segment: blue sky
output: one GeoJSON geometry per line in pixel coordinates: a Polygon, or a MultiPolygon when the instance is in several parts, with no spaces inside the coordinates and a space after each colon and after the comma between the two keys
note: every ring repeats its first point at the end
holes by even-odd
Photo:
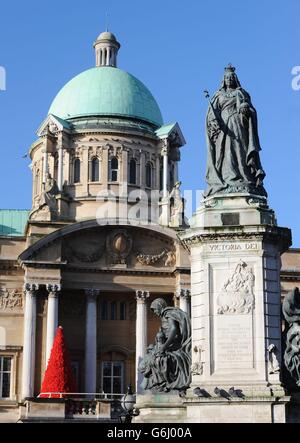
{"type": "Polygon", "coordinates": [[[105,27],[105,14],[109,12],[109,27],[116,35],[122,45],[119,55],[118,66],[134,75],[147,85],[160,105],[165,122],[178,121],[188,143],[182,150],[181,177],[184,189],[204,189],[206,154],[204,123],[207,104],[202,91],[207,88],[212,94],[218,88],[226,65],[230,62],[235,66],[243,87],[250,93],[259,118],[259,131],[262,148],[261,159],[267,174],[265,185],[269,194],[269,203],[276,212],[279,225],[292,228],[293,234],[293,247],[300,247],[299,199],[300,179],[299,175],[300,159],[300,92],[292,89],[292,68],[300,64],[299,31],[300,2],[296,0],[273,1],[269,0],[217,0],[211,1],[187,0],[183,2],[167,0],[138,1],[128,0],[74,2],[70,0],[45,2],[29,0],[25,2],[1,2],[0,49],[0,66],[5,67],[7,74],[7,91],[0,91],[0,147],[1,151],[0,178],[1,187],[0,208],[31,208],[31,173],[28,159],[21,159],[35,139],[35,131],[46,116],[52,100],[61,87],[73,76],[94,65],[93,41],[105,27]]]}

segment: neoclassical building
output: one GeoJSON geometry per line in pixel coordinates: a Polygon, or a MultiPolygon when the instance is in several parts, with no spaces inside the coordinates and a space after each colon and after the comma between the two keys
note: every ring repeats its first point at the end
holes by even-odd
{"type": "MultiPolygon", "coordinates": [[[[38,395],[58,324],[63,327],[79,392],[94,394],[102,392],[113,394],[124,393],[129,382],[138,390],[137,366],[148,344],[153,342],[159,323],[148,308],[152,300],[159,296],[189,312],[190,282],[190,261],[188,252],[180,242],[179,235],[188,226],[184,214],[184,203],[180,196],[178,177],[181,147],[186,143],[178,123],[165,124],[158,105],[151,93],[138,79],[117,67],[117,57],[120,45],[112,32],[103,32],[95,41],[96,66],[81,73],[65,85],[53,100],[47,116],[38,129],[37,138],[30,148],[32,175],[32,207],[30,211],[0,210],[0,407],[9,406],[15,407],[24,400],[38,395]]],[[[282,279],[282,294],[297,283],[300,277],[300,250],[291,250],[283,256],[282,279]]]]}
{"type": "Polygon", "coordinates": [[[165,297],[170,304],[179,303],[184,309],[188,309],[190,278],[188,254],[181,245],[177,233],[185,228],[176,187],[181,147],[186,143],[177,123],[164,125],[160,109],[149,90],[137,79],[117,67],[117,56],[120,45],[112,33],[103,32],[95,42],[96,66],[78,75],[63,87],[51,105],[47,116],[37,132],[38,138],[30,148],[33,180],[32,195],[32,209],[28,211],[1,211],[0,346],[0,400],[18,402],[40,394],[41,383],[58,325],[63,326],[79,390],[83,393],[123,393],[130,382],[135,388],[137,363],[145,351],[146,344],[152,341],[159,323],[149,311],[149,304],[154,298],[165,297]],[[171,205],[167,197],[168,191],[174,189],[171,205]]]}

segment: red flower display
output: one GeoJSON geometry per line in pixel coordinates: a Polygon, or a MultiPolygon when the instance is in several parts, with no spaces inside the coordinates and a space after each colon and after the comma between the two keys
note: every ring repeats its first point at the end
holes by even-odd
{"type": "Polygon", "coordinates": [[[65,343],[63,331],[63,327],[59,327],[55,338],[42,385],[40,398],[61,398],[65,396],[58,393],[76,393],[77,389],[76,382],[74,377],[68,352],[65,343]]]}

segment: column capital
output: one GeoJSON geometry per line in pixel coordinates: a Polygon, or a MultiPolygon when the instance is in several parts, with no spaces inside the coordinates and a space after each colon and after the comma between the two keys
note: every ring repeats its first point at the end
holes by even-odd
{"type": "Polygon", "coordinates": [[[27,293],[31,293],[32,296],[35,295],[35,291],[36,293],[39,289],[39,284],[33,283],[25,283],[24,286],[24,291],[27,293]]]}
{"type": "Polygon", "coordinates": [[[49,297],[58,297],[58,295],[61,291],[61,284],[55,284],[51,283],[46,285],[46,288],[49,294],[49,297]]]}
{"type": "Polygon", "coordinates": [[[188,289],[180,289],[175,293],[175,297],[178,299],[182,298],[188,300],[190,299],[191,295],[191,291],[188,289]]]}
{"type": "Polygon", "coordinates": [[[85,288],[87,289],[84,289],[85,294],[88,298],[96,300],[98,296],[99,296],[101,291],[97,289],[89,288],[85,288]]]}
{"type": "Polygon", "coordinates": [[[146,303],[146,301],[150,296],[150,292],[148,291],[137,290],[136,293],[136,299],[138,303],[146,303]]]}
{"type": "Polygon", "coordinates": [[[169,144],[168,139],[165,139],[163,140],[162,141],[161,156],[168,156],[169,152],[169,144]]]}

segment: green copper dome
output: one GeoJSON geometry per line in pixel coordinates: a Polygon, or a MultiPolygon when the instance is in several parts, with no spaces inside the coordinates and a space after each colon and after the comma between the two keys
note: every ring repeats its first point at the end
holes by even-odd
{"type": "Polygon", "coordinates": [[[63,87],[54,100],[50,108],[49,113],[66,120],[79,117],[96,116],[117,116],[134,118],[151,123],[158,127],[162,126],[163,122],[161,113],[157,103],[148,89],[135,77],[117,68],[108,66],[106,67],[98,67],[87,70],[77,76],[70,81],[63,87]]]}

